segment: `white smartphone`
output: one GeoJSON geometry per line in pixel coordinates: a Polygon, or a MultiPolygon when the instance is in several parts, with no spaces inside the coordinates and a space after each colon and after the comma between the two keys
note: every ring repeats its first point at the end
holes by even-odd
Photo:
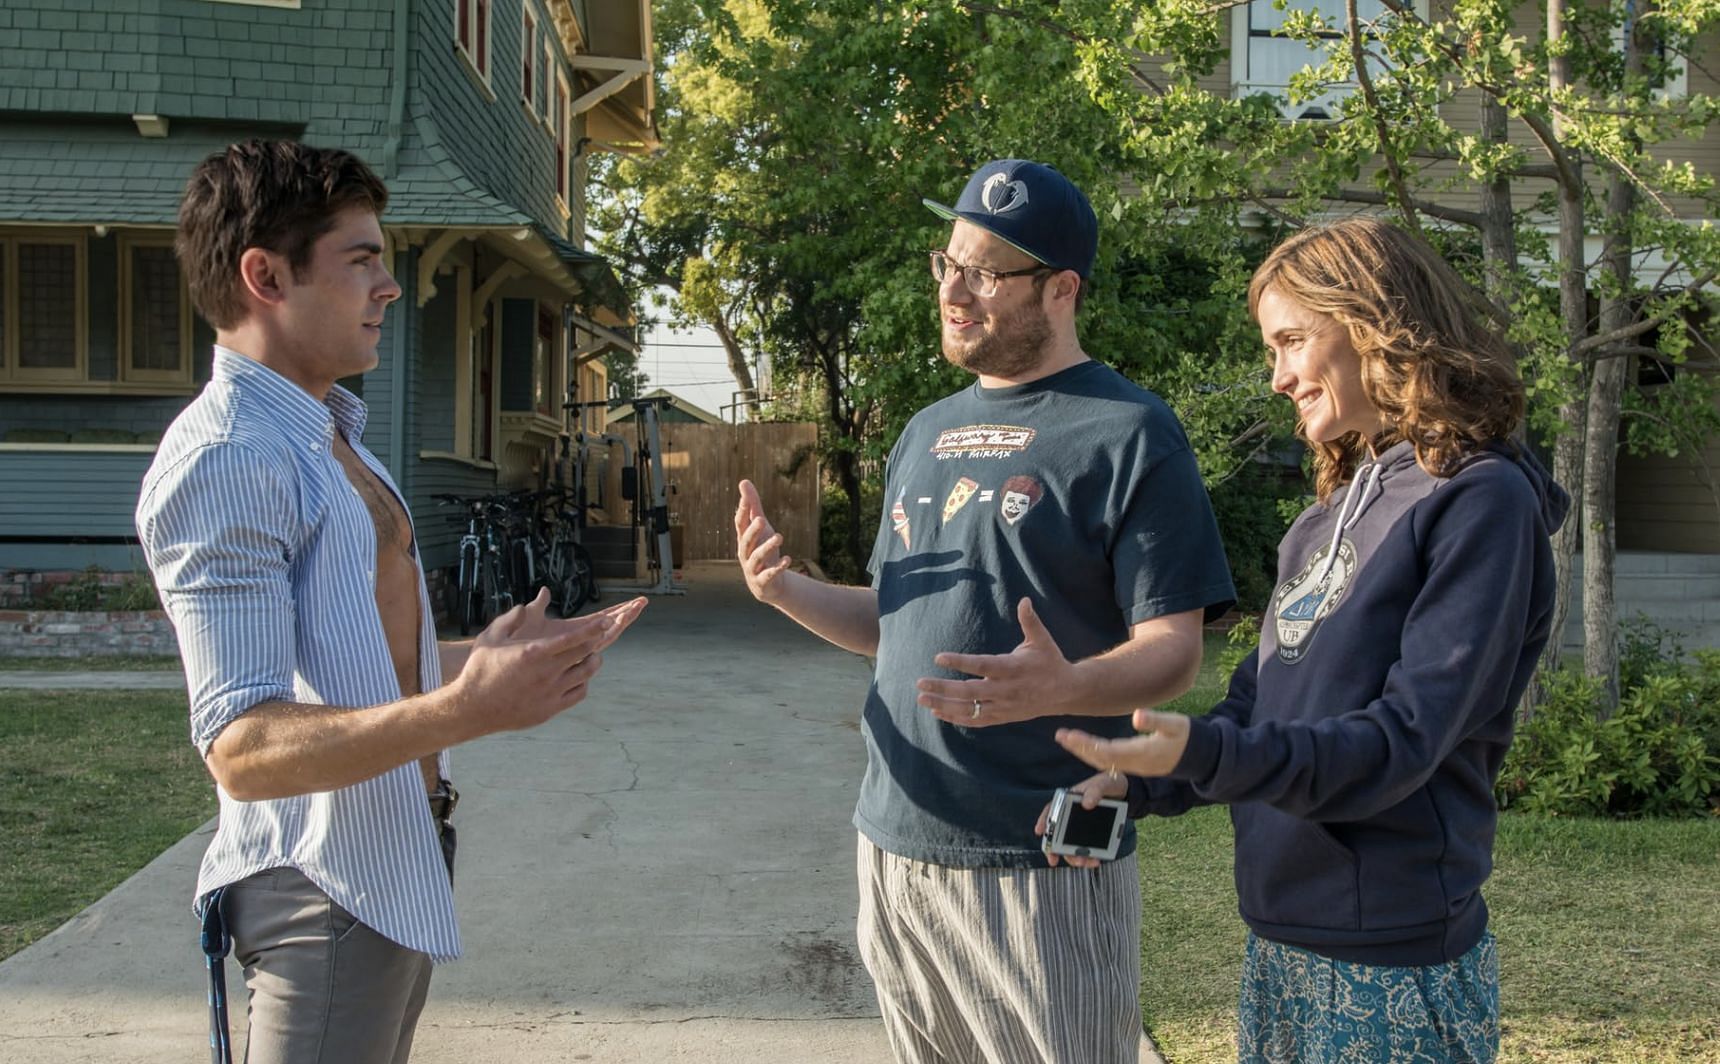
{"type": "Polygon", "coordinates": [[[1116,858],[1128,815],[1127,803],[1116,799],[1101,799],[1091,811],[1082,806],[1079,796],[1064,787],[1054,793],[1047,819],[1047,830],[1042,841],[1042,849],[1047,854],[1087,857],[1109,860],[1116,858]]]}

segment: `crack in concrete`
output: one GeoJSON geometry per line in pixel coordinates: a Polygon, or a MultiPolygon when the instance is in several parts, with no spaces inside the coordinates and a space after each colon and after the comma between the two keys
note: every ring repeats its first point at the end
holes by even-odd
{"type": "Polygon", "coordinates": [[[638,788],[640,772],[640,765],[631,754],[626,741],[622,740],[619,744],[625,760],[632,774],[632,779],[625,791],[632,791],[638,788]]]}
{"type": "Polygon", "coordinates": [[[851,731],[858,731],[860,727],[858,720],[824,718],[803,716],[799,711],[790,711],[791,718],[804,722],[840,728],[851,731]]]}

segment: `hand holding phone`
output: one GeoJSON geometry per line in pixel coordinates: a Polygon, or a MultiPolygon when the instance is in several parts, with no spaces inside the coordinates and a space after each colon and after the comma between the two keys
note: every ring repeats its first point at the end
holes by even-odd
{"type": "Polygon", "coordinates": [[[1117,856],[1128,812],[1127,803],[1116,799],[1100,799],[1092,810],[1085,808],[1079,795],[1067,788],[1060,788],[1055,793],[1046,814],[1046,827],[1042,841],[1042,850],[1049,855],[1111,860],[1117,856]]]}

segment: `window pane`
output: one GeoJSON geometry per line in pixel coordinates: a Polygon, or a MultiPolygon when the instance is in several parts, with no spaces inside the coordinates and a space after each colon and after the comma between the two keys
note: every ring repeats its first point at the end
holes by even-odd
{"type": "Polygon", "coordinates": [[[473,0],[476,6],[477,27],[475,60],[478,71],[487,77],[489,17],[489,0],[473,0]]]}
{"type": "Polygon", "coordinates": [[[19,290],[19,366],[25,369],[75,369],[77,363],[76,340],[76,248],[68,244],[20,244],[18,248],[19,290]]]}
{"type": "MultiPolygon", "coordinates": [[[[1346,8],[1344,0],[1291,0],[1284,11],[1275,10],[1270,0],[1253,0],[1249,7],[1249,20],[1251,33],[1271,33],[1281,28],[1292,11],[1311,11],[1320,13],[1328,27],[1341,31],[1346,23],[1346,8]]],[[[1357,16],[1364,24],[1377,19],[1384,11],[1382,0],[1357,0],[1357,16]]]]}
{"type": "Polygon", "coordinates": [[[523,63],[522,76],[522,97],[529,103],[534,99],[533,68],[536,50],[535,25],[529,13],[523,15],[522,52],[523,63]]]}
{"type": "Polygon", "coordinates": [[[1250,84],[1258,86],[1287,86],[1292,75],[1306,67],[1324,62],[1328,54],[1322,49],[1313,49],[1294,39],[1253,37],[1249,43],[1249,60],[1248,71],[1250,84]]]}
{"type": "Polygon", "coordinates": [[[8,338],[11,325],[5,318],[7,282],[5,270],[7,257],[5,244],[0,241],[0,371],[5,368],[6,354],[8,347],[8,338]]]}
{"type": "Polygon", "coordinates": [[[544,48],[544,59],[541,76],[538,80],[537,89],[536,109],[539,114],[547,118],[549,107],[549,95],[548,86],[552,73],[555,69],[552,48],[546,34],[544,48]]]}
{"type": "Polygon", "coordinates": [[[181,368],[182,349],[179,272],[173,251],[170,247],[135,247],[131,252],[130,349],[132,369],[177,373],[181,368]]]}

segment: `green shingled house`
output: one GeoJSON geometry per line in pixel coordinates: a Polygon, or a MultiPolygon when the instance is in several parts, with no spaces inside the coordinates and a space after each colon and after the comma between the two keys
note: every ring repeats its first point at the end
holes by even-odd
{"type": "Polygon", "coordinates": [[[371,411],[365,442],[390,468],[416,515],[427,569],[452,563],[454,534],[429,496],[541,484],[555,475],[569,421],[564,400],[607,398],[601,354],[629,343],[630,311],[610,267],[583,248],[586,164],[594,151],[653,151],[650,0],[0,0],[0,570],[139,567],[131,520],[139,482],[161,433],[209,376],[213,331],[193,313],[170,247],[181,187],[196,161],[227,143],[252,136],[292,137],[355,151],[383,175],[393,195],[383,224],[403,297],[388,311],[378,367],[356,385],[371,411]]]}

